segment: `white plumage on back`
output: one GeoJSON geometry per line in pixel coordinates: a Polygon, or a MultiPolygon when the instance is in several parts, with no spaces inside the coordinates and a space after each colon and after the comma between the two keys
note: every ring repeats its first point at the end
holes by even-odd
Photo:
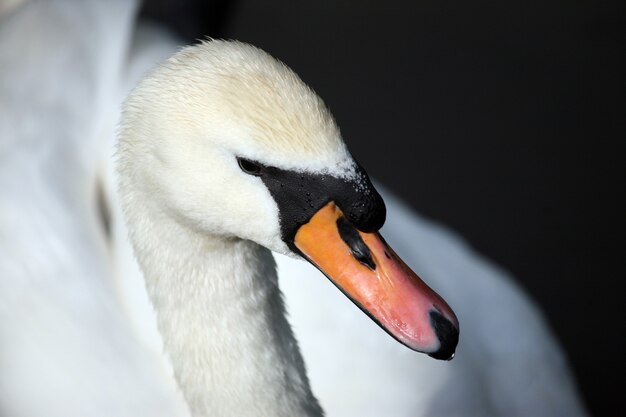
{"type": "Polygon", "coordinates": [[[131,28],[133,4],[125,1],[87,1],[79,3],[52,1],[48,2],[27,2],[0,17],[0,235],[0,414],[17,417],[28,416],[172,416],[185,409],[175,401],[175,391],[158,363],[134,337],[127,318],[123,316],[110,279],[112,271],[96,204],[96,175],[102,147],[100,132],[104,127],[104,116],[111,108],[131,28]]]}

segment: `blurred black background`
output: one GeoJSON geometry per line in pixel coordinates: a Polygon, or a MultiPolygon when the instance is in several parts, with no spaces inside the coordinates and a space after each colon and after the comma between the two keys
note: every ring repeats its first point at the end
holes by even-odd
{"type": "Polygon", "coordinates": [[[594,416],[626,415],[622,397],[626,332],[621,281],[626,278],[624,263],[624,169],[621,143],[626,137],[626,78],[624,33],[626,26],[626,2],[546,0],[408,1],[339,0],[295,1],[178,1],[154,0],[145,2],[141,15],[165,23],[188,43],[208,36],[239,39],[261,47],[288,64],[324,98],[336,117],[353,154],[370,173],[423,214],[456,230],[476,249],[512,273],[539,304],[567,352],[586,403],[594,416]]]}

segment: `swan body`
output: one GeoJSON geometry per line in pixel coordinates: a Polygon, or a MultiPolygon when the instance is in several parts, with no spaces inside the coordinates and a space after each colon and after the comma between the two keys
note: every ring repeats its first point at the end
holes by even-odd
{"type": "Polygon", "coordinates": [[[121,309],[109,277],[112,272],[110,258],[98,216],[95,187],[101,144],[99,140],[118,82],[118,74],[124,64],[124,51],[131,32],[134,4],[123,1],[104,2],[86,1],[79,5],[58,2],[26,2],[0,17],[0,389],[0,414],[8,416],[96,416],[181,415],[182,403],[175,400],[175,388],[159,364],[159,356],[146,350],[134,335],[121,309]]]}
{"type": "MultiPolygon", "coordinates": [[[[250,112],[269,99],[273,115],[288,115],[279,103],[245,84],[223,99],[242,101],[186,104],[195,97],[181,94],[174,103],[132,99],[126,104],[135,115],[125,119],[119,153],[122,199],[118,204],[109,151],[103,164],[108,176],[104,185],[113,211],[110,242],[101,232],[92,189],[101,148],[116,121],[109,113],[135,79],[174,47],[161,37],[132,48],[131,63],[120,64],[130,30],[123,26],[116,41],[110,40],[110,24],[133,12],[126,2],[84,2],[66,27],[89,28],[93,39],[66,34],[67,49],[93,64],[75,96],[52,89],[48,97],[64,97],[67,104],[46,130],[59,135],[35,165],[29,144],[42,142],[25,129],[34,112],[15,110],[14,117],[25,125],[0,136],[16,140],[2,142],[2,185],[1,240],[0,265],[0,281],[0,379],[0,413],[17,416],[120,415],[316,415],[359,416],[584,415],[562,355],[536,309],[504,274],[476,255],[450,233],[419,218],[383,189],[389,212],[383,233],[397,251],[447,299],[462,318],[464,331],[456,359],[446,364],[412,352],[385,335],[311,266],[295,258],[280,236],[279,214],[271,195],[227,158],[235,153],[277,165],[349,176],[353,166],[330,115],[306,88],[293,96],[299,114],[314,114],[293,126],[293,117],[277,118],[250,112]],[[161,342],[143,285],[143,276],[131,255],[118,205],[124,206],[137,256],[145,274],[147,291],[157,311],[159,329],[186,405],[160,354],[161,342]],[[201,137],[229,145],[217,152],[194,140],[201,137]],[[99,54],[88,46],[105,40],[112,50],[99,54]],[[237,120],[220,126],[201,123],[208,113],[212,120],[237,120]],[[279,285],[285,295],[295,339],[285,315],[279,285]],[[135,152],[148,156],[138,167],[129,164],[135,152]],[[94,108],[99,120],[84,120],[85,107],[94,108]],[[278,279],[270,252],[258,244],[289,256],[277,255],[278,279]],[[96,86],[100,93],[93,103],[83,97],[96,86]],[[306,359],[311,391],[296,339],[306,359]],[[150,172],[162,172],[159,182],[148,180],[150,172]],[[295,129],[303,133],[296,139],[283,140],[295,129]],[[58,166],[59,154],[69,164],[63,171],[58,166]],[[226,190],[236,190],[247,199],[238,199],[226,190]],[[168,118],[145,118],[152,111],[168,118]],[[82,178],[86,183],[77,185],[70,178],[82,178]],[[103,25],[94,27],[95,15],[103,25]]],[[[25,19],[46,16],[52,23],[64,4],[57,2],[44,11],[40,3],[15,15],[25,19]]],[[[68,77],[64,85],[75,85],[81,78],[69,71],[71,59],[48,74],[68,77]]],[[[253,54],[280,73],[286,69],[254,49],[235,44],[253,54]]],[[[212,61],[195,56],[191,70],[200,72],[212,61]]],[[[8,31],[34,27],[16,19],[8,31]]],[[[177,83],[156,83],[153,89],[177,89],[177,83]]],[[[14,74],[37,68],[26,61],[14,74]]],[[[55,85],[43,82],[39,91],[48,91],[55,85]]],[[[185,63],[173,59],[167,65],[174,68],[185,63]]],[[[7,45],[18,40],[0,36],[7,45]]],[[[297,83],[287,71],[285,81],[297,83]]]]}

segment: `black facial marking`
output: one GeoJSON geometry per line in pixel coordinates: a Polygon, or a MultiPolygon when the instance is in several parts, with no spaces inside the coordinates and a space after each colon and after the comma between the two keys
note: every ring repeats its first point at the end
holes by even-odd
{"type": "MultiPolygon", "coordinates": [[[[386,209],[382,198],[373,186],[365,171],[357,164],[355,171],[355,175],[348,179],[335,177],[327,174],[316,174],[292,171],[263,165],[255,161],[244,160],[260,167],[259,173],[254,175],[260,177],[270,192],[279,208],[282,239],[294,252],[299,253],[294,243],[295,235],[300,226],[308,222],[315,213],[330,201],[334,201],[354,227],[361,231],[370,232],[379,230],[385,222],[386,209]]],[[[242,170],[246,171],[247,166],[242,166],[242,170]]]]}
{"type": "Polygon", "coordinates": [[[350,249],[354,258],[372,270],[376,270],[376,265],[371,255],[371,251],[362,239],[360,235],[344,216],[342,216],[337,219],[337,225],[340,236],[350,249]]]}

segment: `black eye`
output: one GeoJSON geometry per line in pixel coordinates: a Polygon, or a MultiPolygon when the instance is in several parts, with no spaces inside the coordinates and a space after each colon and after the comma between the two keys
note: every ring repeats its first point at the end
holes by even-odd
{"type": "Polygon", "coordinates": [[[263,170],[262,166],[257,163],[251,161],[243,158],[237,158],[238,163],[243,172],[244,172],[250,175],[258,176],[262,174],[263,170]]]}

